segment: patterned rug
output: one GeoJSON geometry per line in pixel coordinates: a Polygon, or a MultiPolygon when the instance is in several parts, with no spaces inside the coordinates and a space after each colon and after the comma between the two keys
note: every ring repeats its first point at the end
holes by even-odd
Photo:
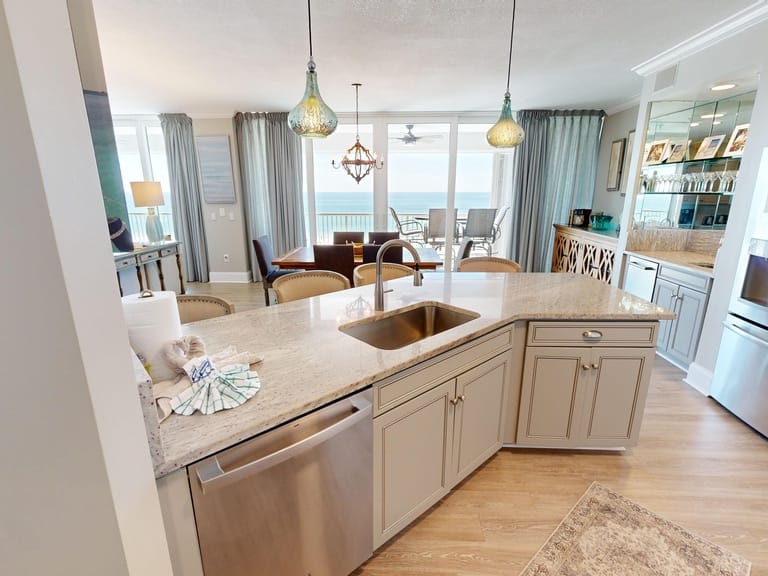
{"type": "Polygon", "coordinates": [[[615,576],[620,575],[649,576],[749,576],[751,565],[749,561],[666,520],[626,498],[594,482],[519,576],[615,576]]]}

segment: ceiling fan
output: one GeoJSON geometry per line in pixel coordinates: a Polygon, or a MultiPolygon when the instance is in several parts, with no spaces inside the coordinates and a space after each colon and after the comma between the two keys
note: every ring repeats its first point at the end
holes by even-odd
{"type": "Polygon", "coordinates": [[[414,124],[405,124],[406,133],[399,137],[394,137],[390,139],[401,141],[404,145],[409,146],[415,145],[419,141],[430,142],[437,138],[441,138],[441,135],[437,134],[433,134],[422,136],[413,135],[412,129],[414,128],[414,124]]]}

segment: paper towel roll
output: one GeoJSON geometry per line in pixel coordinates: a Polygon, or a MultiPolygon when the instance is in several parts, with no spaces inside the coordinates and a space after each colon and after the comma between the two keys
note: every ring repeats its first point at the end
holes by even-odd
{"type": "Polygon", "coordinates": [[[135,351],[143,356],[148,365],[148,370],[154,382],[176,378],[177,374],[163,359],[162,350],[165,344],[182,336],[181,326],[175,293],[171,291],[152,292],[152,296],[142,298],[140,294],[131,294],[122,298],[123,309],[128,331],[129,340],[132,347],[135,351]]]}

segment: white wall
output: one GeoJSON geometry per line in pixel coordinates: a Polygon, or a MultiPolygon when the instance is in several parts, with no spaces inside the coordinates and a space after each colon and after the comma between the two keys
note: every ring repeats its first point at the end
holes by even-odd
{"type": "MultiPolygon", "coordinates": [[[[597,170],[597,176],[592,207],[593,212],[600,211],[613,216],[612,224],[614,227],[619,223],[623,208],[626,189],[630,184],[624,174],[621,181],[624,186],[618,191],[607,191],[607,182],[608,168],[612,142],[622,138],[627,140],[630,131],[635,129],[639,107],[634,106],[630,109],[605,117],[600,145],[597,170]]],[[[625,154],[627,150],[628,141],[625,141],[625,154]]],[[[628,165],[626,159],[623,164],[628,165]]]]}
{"type": "Polygon", "coordinates": [[[249,282],[251,278],[250,267],[247,252],[247,240],[243,213],[242,192],[233,118],[194,118],[193,123],[194,136],[227,136],[229,140],[236,200],[236,204],[207,204],[203,196],[203,210],[208,252],[210,282],[249,282]],[[229,262],[224,261],[224,254],[229,255],[229,262]]]}
{"type": "Polygon", "coordinates": [[[9,278],[23,279],[23,285],[0,282],[4,311],[0,332],[4,385],[0,413],[0,457],[3,467],[0,495],[0,573],[18,575],[102,575],[170,576],[171,569],[118,293],[95,160],[89,132],[66,4],[55,0],[3,0],[0,10],[0,81],[3,87],[3,105],[0,109],[0,171],[3,175],[5,216],[0,234],[4,246],[3,269],[9,278]]]}

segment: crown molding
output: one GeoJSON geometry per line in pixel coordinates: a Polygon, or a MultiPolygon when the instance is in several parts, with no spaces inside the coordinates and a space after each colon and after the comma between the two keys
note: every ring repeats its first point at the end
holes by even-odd
{"type": "Polygon", "coordinates": [[[630,109],[633,107],[639,106],[640,102],[640,96],[639,94],[626,101],[616,105],[610,108],[605,109],[606,116],[611,116],[625,111],[630,109]]]}
{"type": "Polygon", "coordinates": [[[669,67],[692,55],[704,50],[730,37],[737,35],[750,27],[768,19],[768,0],[759,0],[753,4],[687,39],[673,47],[630,69],[639,75],[644,77],[669,67]]]}

